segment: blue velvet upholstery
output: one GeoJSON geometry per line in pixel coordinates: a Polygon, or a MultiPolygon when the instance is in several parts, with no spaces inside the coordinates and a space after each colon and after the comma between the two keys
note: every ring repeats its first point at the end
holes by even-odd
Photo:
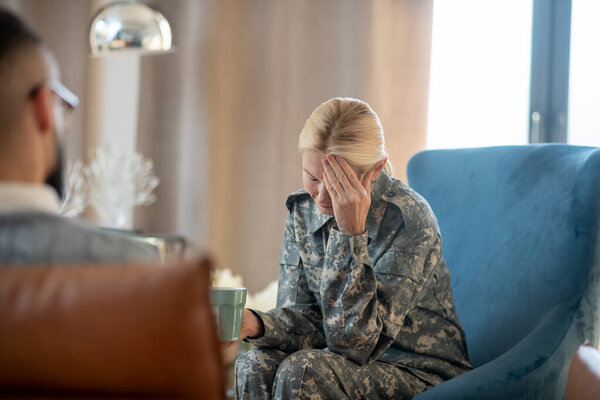
{"type": "Polygon", "coordinates": [[[600,149],[556,144],[425,151],[413,156],[408,167],[409,184],[429,202],[438,219],[442,235],[445,260],[450,271],[456,309],[466,334],[469,354],[475,370],[430,389],[416,399],[563,399],[570,358],[584,339],[597,344],[599,329],[600,244],[599,239],[600,203],[600,149]]]}

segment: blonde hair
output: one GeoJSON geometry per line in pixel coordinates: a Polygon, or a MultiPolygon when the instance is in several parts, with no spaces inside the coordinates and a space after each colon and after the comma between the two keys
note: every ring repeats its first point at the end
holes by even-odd
{"type": "MultiPolygon", "coordinates": [[[[314,110],[306,122],[301,132],[298,145],[301,152],[311,151],[340,156],[347,160],[349,164],[362,173],[369,171],[379,162],[387,156],[382,126],[377,115],[366,102],[352,98],[333,98],[323,103],[314,110]]],[[[393,168],[389,160],[384,167],[384,172],[391,176],[393,172],[393,168]]]]}

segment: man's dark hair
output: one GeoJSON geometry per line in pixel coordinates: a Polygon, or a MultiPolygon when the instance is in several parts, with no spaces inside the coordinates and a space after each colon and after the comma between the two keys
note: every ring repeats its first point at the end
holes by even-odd
{"type": "Polygon", "coordinates": [[[13,13],[3,9],[0,9],[0,62],[4,60],[14,52],[24,47],[33,46],[42,46],[42,41],[39,35],[30,28],[29,26],[13,13]]]}

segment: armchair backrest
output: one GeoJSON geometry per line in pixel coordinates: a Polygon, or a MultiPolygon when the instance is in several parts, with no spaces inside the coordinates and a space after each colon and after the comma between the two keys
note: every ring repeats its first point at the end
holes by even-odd
{"type": "Polygon", "coordinates": [[[424,151],[414,156],[408,166],[409,184],[429,202],[438,219],[442,236],[445,261],[450,271],[456,309],[466,334],[470,358],[474,366],[482,365],[510,349],[530,332],[551,309],[582,295],[593,265],[594,250],[598,245],[598,231],[600,215],[600,149],[555,144],[424,151]]]}

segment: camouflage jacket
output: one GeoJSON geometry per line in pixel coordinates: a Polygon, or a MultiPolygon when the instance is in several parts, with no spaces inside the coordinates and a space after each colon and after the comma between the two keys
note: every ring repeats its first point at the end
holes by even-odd
{"type": "Polygon", "coordinates": [[[321,214],[307,192],[302,190],[290,195],[286,203],[289,210],[280,258],[279,288],[276,308],[266,313],[254,311],[263,320],[265,335],[249,341],[256,346],[279,349],[288,352],[309,348],[326,348],[360,364],[376,360],[404,366],[418,375],[420,371],[439,376],[443,380],[452,378],[470,369],[464,333],[455,313],[448,271],[443,258],[441,240],[436,218],[425,200],[402,182],[382,173],[372,187],[372,201],[366,222],[367,232],[358,236],[350,236],[337,231],[333,217],[321,214]]]}

